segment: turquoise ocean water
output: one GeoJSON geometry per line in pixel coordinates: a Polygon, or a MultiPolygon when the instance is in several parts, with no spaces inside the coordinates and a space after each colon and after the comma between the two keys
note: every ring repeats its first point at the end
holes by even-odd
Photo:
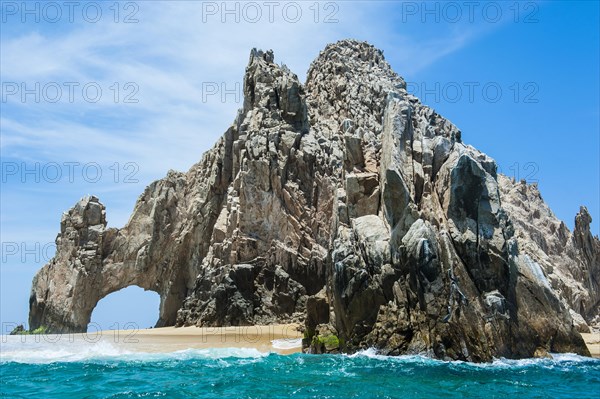
{"type": "Polygon", "coordinates": [[[77,347],[58,346],[50,344],[24,345],[16,341],[17,337],[4,337],[0,363],[1,379],[1,397],[6,398],[234,398],[515,398],[555,398],[600,399],[600,360],[581,357],[569,354],[555,355],[553,359],[499,360],[486,364],[438,361],[419,356],[383,357],[370,350],[353,355],[280,355],[273,353],[262,353],[254,349],[197,349],[166,353],[126,353],[105,342],[77,347]]]}

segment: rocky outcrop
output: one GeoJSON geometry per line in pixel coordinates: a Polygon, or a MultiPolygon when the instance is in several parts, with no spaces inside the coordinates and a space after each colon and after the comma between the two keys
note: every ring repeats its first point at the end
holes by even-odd
{"type": "Polygon", "coordinates": [[[494,160],[462,142],[461,130],[407,93],[405,83],[384,60],[382,52],[365,43],[349,40],[328,46],[311,65],[305,86],[286,67],[275,64],[272,52],[252,51],[244,80],[244,104],[233,124],[215,146],[185,174],[170,172],[166,178],[152,184],[139,199],[129,222],[123,229],[106,229],[103,206],[93,197],[82,200],[63,218],[56,257],[35,276],[31,297],[30,328],[46,326],[53,331],[84,331],[94,307],[103,296],[129,285],[138,285],[161,294],[160,325],[222,326],[297,321],[306,323],[305,347],[315,353],[348,351],[374,346],[385,354],[424,353],[440,358],[485,361],[495,357],[541,356],[550,351],[588,353],[579,333],[599,313],[600,245],[589,229],[590,214],[582,207],[573,234],[553,216],[534,186],[513,182],[497,173],[494,160]]]}
{"type": "Polygon", "coordinates": [[[529,185],[524,182],[515,182],[504,176],[498,176],[503,202],[503,207],[514,222],[516,238],[521,248],[521,252],[525,254],[542,269],[544,278],[554,291],[571,309],[584,333],[588,328],[585,322],[591,323],[594,318],[600,323],[600,307],[600,242],[597,237],[593,237],[590,231],[591,216],[586,208],[582,206],[575,218],[575,229],[571,233],[563,221],[559,221],[543,200],[536,184],[529,185]]]}

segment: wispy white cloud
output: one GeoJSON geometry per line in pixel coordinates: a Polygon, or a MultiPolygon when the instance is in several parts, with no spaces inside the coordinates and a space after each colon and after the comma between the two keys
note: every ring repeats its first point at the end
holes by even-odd
{"type": "MultiPolygon", "coordinates": [[[[202,18],[202,2],[144,2],[140,3],[139,24],[116,24],[111,21],[74,27],[59,34],[47,35],[40,31],[3,40],[2,68],[4,81],[25,82],[30,89],[36,83],[75,81],[80,83],[95,82],[103,89],[103,96],[97,104],[84,101],[77,87],[74,103],[62,101],[58,104],[13,103],[19,117],[4,113],[2,150],[9,152],[12,146],[26,145],[31,153],[60,155],[72,159],[72,154],[85,155],[92,149],[100,154],[110,150],[127,158],[150,162],[152,167],[166,171],[174,163],[181,166],[182,159],[189,167],[227,127],[240,104],[230,95],[223,103],[219,94],[203,98],[202,89],[209,83],[223,84],[229,89],[240,87],[248,50],[255,46],[275,49],[277,59],[284,62],[303,77],[310,62],[325,44],[349,36],[369,40],[389,49],[400,68],[411,73],[464,46],[473,35],[465,30],[440,39],[421,40],[394,25],[393,13],[394,5],[384,4],[342,2],[334,16],[339,22],[314,24],[315,14],[306,6],[302,8],[305,16],[296,23],[289,23],[276,14],[275,23],[270,23],[263,18],[260,23],[231,23],[221,23],[219,15],[202,18]],[[135,104],[123,104],[123,96],[129,92],[120,88],[120,102],[114,102],[112,84],[133,82],[140,90],[132,97],[140,101],[135,104]],[[32,124],[25,116],[35,111],[37,121],[32,124]],[[173,153],[177,160],[164,156],[173,153]],[[177,147],[169,151],[170,144],[177,147]]],[[[321,10],[320,20],[325,18],[325,11],[321,10]]]]}

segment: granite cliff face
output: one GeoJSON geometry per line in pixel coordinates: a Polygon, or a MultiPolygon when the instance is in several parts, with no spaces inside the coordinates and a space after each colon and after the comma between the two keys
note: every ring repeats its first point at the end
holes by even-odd
{"type": "Polygon", "coordinates": [[[373,346],[387,354],[424,353],[440,358],[485,361],[495,357],[541,356],[548,352],[588,353],[578,331],[585,331],[600,312],[600,242],[589,231],[591,217],[583,206],[572,233],[552,214],[535,187],[497,175],[495,161],[462,141],[460,129],[408,93],[403,79],[394,73],[377,48],[349,39],[328,46],[311,65],[305,86],[286,67],[275,65],[272,52],[252,51],[245,75],[243,108],[220,140],[186,174],[173,172],[149,186],[139,199],[127,225],[121,229],[106,228],[104,206],[94,197],[84,198],[62,218],[56,257],[35,275],[30,301],[30,329],[43,325],[56,332],[85,331],[96,302],[110,293],[133,284],[161,295],[159,325],[227,326],[296,321],[305,323],[305,347],[312,352],[350,351],[373,346]]]}

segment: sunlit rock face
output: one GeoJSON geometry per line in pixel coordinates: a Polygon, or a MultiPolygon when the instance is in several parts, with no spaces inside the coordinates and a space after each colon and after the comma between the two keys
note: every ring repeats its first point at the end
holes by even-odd
{"type": "Polygon", "coordinates": [[[95,197],[83,199],[63,217],[56,257],[35,276],[31,295],[30,328],[43,325],[57,332],[84,331],[96,302],[110,293],[132,284],[161,294],[159,325],[225,326],[293,322],[306,323],[306,349],[315,352],[353,351],[372,346],[387,354],[425,353],[438,358],[483,361],[498,357],[526,357],[553,352],[588,353],[579,333],[599,314],[600,243],[589,231],[591,219],[585,207],[577,216],[573,234],[546,207],[536,187],[516,182],[497,174],[494,160],[463,142],[460,130],[407,92],[404,80],[391,70],[381,51],[364,42],[346,40],[328,46],[311,65],[305,85],[284,66],[276,65],[272,52],[252,51],[244,79],[244,105],[221,139],[186,174],[173,172],[149,186],[139,199],[128,224],[121,229],[106,229],[104,208],[95,197]]]}

